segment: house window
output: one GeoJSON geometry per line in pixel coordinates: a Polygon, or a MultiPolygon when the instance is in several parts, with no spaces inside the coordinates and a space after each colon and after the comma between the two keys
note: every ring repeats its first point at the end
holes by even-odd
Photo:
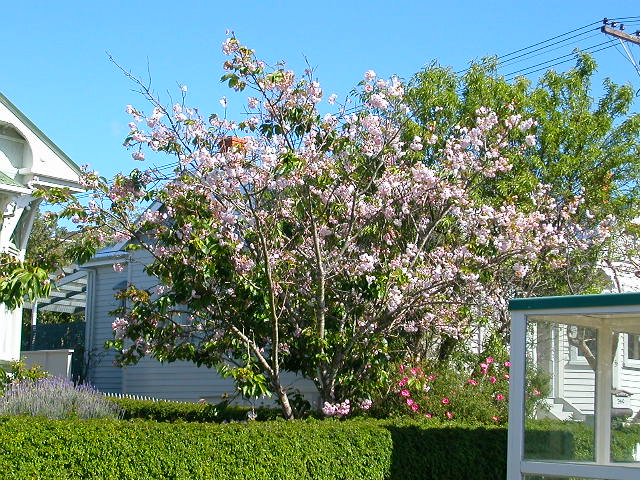
{"type": "Polygon", "coordinates": [[[597,353],[597,333],[595,329],[588,327],[567,325],[567,337],[570,347],[570,359],[574,361],[591,363],[595,364],[595,360],[597,353]]]}
{"type": "Polygon", "coordinates": [[[640,362],[640,335],[634,334],[627,334],[626,357],[627,360],[640,362]]]}

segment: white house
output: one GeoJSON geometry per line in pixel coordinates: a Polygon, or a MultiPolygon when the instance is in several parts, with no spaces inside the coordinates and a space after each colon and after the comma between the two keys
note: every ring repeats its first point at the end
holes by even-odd
{"type": "MultiPolygon", "coordinates": [[[[569,419],[584,420],[593,416],[594,409],[597,348],[596,330],[583,326],[572,325],[569,318],[566,323],[537,323],[535,332],[529,332],[532,356],[530,361],[548,374],[551,379],[551,392],[548,400],[549,412],[541,412],[542,416],[550,416],[564,420],[569,419]]],[[[615,334],[612,346],[612,381],[613,407],[617,409],[614,413],[620,416],[630,413],[633,417],[640,418],[640,334],[618,330],[615,334]]],[[[612,287],[604,293],[632,293],[640,291],[640,280],[635,274],[633,266],[629,263],[602,267],[612,281],[612,287]]]]}
{"type": "MultiPolygon", "coordinates": [[[[79,180],[80,171],[77,165],[14,105],[0,92],[0,209],[2,213],[0,220],[0,252],[8,253],[19,259],[24,258],[27,243],[38,207],[39,200],[31,196],[36,187],[67,187],[73,191],[81,191],[79,180]]],[[[8,311],[4,305],[0,305],[0,362],[16,360],[20,357],[20,342],[22,309],[8,311]]]]}

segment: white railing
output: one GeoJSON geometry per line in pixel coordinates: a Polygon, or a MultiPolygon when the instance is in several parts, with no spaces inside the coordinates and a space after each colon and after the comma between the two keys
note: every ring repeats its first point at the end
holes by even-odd
{"type": "Polygon", "coordinates": [[[100,392],[105,396],[115,398],[123,399],[142,400],[156,402],[170,401],[169,400],[146,396],[134,394],[127,394],[111,392],[100,392]]]}

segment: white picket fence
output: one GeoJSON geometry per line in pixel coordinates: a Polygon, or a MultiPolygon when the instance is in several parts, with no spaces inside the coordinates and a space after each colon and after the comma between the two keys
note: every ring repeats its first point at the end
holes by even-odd
{"type": "Polygon", "coordinates": [[[124,399],[143,400],[155,402],[169,401],[165,399],[161,399],[153,397],[146,396],[133,394],[128,394],[109,392],[101,392],[104,396],[108,397],[124,399]]]}

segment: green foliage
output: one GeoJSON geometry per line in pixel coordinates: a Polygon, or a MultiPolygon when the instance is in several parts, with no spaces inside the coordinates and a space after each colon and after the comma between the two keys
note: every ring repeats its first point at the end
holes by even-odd
{"type": "MultiPolygon", "coordinates": [[[[528,420],[525,429],[525,455],[527,459],[546,460],[562,460],[593,461],[595,449],[594,444],[594,428],[582,422],[547,420],[528,420]]],[[[636,444],[640,439],[640,425],[637,424],[612,428],[611,456],[614,461],[633,461],[633,452],[636,444]]]]}
{"type": "MultiPolygon", "coordinates": [[[[268,479],[349,479],[494,480],[506,477],[507,432],[505,427],[491,427],[453,422],[380,421],[359,419],[346,421],[302,421],[212,425],[193,423],[159,423],[147,421],[84,420],[56,421],[40,418],[0,419],[0,468],[6,480],[29,479],[111,478],[126,479],[268,479]]],[[[531,458],[535,452],[553,454],[552,448],[561,436],[565,445],[573,446],[572,457],[580,457],[592,441],[591,431],[580,423],[544,421],[527,427],[530,437],[525,454],[531,458]]],[[[629,458],[638,437],[638,427],[631,427],[613,442],[614,458],[629,458]]]]}
{"type": "Polygon", "coordinates": [[[51,289],[51,283],[48,276],[48,271],[30,262],[22,262],[8,254],[0,254],[0,302],[5,304],[8,309],[12,310],[21,306],[25,298],[29,298],[32,301],[39,297],[47,297],[51,289]]]}
{"type": "Polygon", "coordinates": [[[218,366],[217,370],[224,378],[233,377],[236,388],[241,395],[247,399],[254,399],[263,396],[271,396],[267,378],[261,373],[255,371],[252,364],[248,363],[245,367],[240,367],[232,368],[225,364],[218,366]]]}
{"type": "Polygon", "coordinates": [[[355,422],[281,422],[217,425],[148,422],[98,421],[49,421],[45,419],[12,419],[0,421],[0,469],[5,480],[34,478],[49,479],[83,478],[154,479],[164,478],[181,479],[317,479],[383,479],[389,475],[392,445],[391,434],[375,424],[355,422]]]}
{"type": "MultiPolygon", "coordinates": [[[[548,71],[535,86],[522,76],[509,83],[499,75],[492,58],[474,65],[462,75],[456,75],[451,69],[432,64],[414,76],[407,97],[414,119],[405,132],[407,142],[415,135],[437,135],[440,140],[426,151],[427,162],[442,145],[443,139],[458,126],[470,127],[476,108],[489,107],[502,119],[515,115],[536,120],[535,143],[523,153],[514,151],[505,153],[514,164],[510,174],[484,186],[482,192],[486,198],[498,201],[507,197],[525,203],[537,181],[548,184],[552,193],[561,202],[570,201],[579,194],[584,199],[577,212],[584,226],[612,215],[619,233],[628,228],[629,222],[639,214],[640,170],[640,114],[630,112],[634,98],[632,85],[617,85],[609,79],[604,80],[604,95],[598,99],[592,97],[592,81],[597,67],[590,55],[577,53],[575,67],[566,72],[548,71]]],[[[618,237],[614,234],[610,243],[595,250],[573,251],[571,260],[564,269],[543,268],[530,276],[528,296],[594,293],[600,292],[609,279],[598,273],[598,259],[613,255],[618,237]]],[[[526,135],[515,129],[510,142],[526,135]]]]}
{"type": "MultiPolygon", "coordinates": [[[[161,422],[173,422],[177,421],[206,423],[211,422],[219,423],[227,421],[246,421],[252,408],[232,405],[227,402],[216,404],[163,401],[157,401],[109,398],[124,410],[123,419],[140,419],[153,420],[161,422]]],[[[256,420],[260,421],[273,420],[281,417],[282,413],[280,409],[264,408],[256,408],[255,412],[257,415],[256,420]]]]}
{"type": "MultiPolygon", "coordinates": [[[[341,421],[303,421],[210,425],[195,423],[159,423],[151,421],[80,420],[54,421],[42,418],[0,418],[0,468],[7,480],[34,478],[50,479],[85,478],[151,479],[162,478],[185,479],[330,479],[424,479],[443,480],[468,479],[471,471],[475,480],[504,478],[506,473],[507,432],[505,427],[489,426],[451,421],[383,421],[368,419],[341,421]]],[[[527,423],[526,458],[587,459],[593,450],[593,431],[582,423],[544,420],[527,423]]],[[[629,460],[640,433],[640,426],[634,425],[613,433],[612,453],[615,460],[629,460]]],[[[151,406],[138,401],[116,400],[129,414],[137,407],[151,411],[151,406]]],[[[176,402],[156,402],[156,418],[162,416],[161,410],[179,412],[176,402]]],[[[191,405],[191,411],[204,411],[205,405],[191,405]]]]}
{"type": "MultiPolygon", "coordinates": [[[[509,380],[509,363],[506,356],[489,357],[470,367],[462,365],[454,366],[449,363],[434,364],[417,367],[401,364],[397,374],[390,375],[387,387],[383,394],[374,397],[374,407],[370,414],[380,418],[388,416],[408,416],[444,419],[454,419],[465,422],[476,422],[487,425],[496,424],[506,425],[508,418],[509,380]]],[[[527,374],[527,391],[526,412],[531,417],[547,396],[550,388],[549,377],[543,372],[530,369],[527,374]]]]}
{"type": "Polygon", "coordinates": [[[24,380],[29,380],[33,381],[48,377],[48,375],[38,364],[28,368],[26,364],[22,361],[11,361],[8,366],[4,368],[0,367],[0,396],[2,396],[8,387],[12,383],[24,380]]]}

